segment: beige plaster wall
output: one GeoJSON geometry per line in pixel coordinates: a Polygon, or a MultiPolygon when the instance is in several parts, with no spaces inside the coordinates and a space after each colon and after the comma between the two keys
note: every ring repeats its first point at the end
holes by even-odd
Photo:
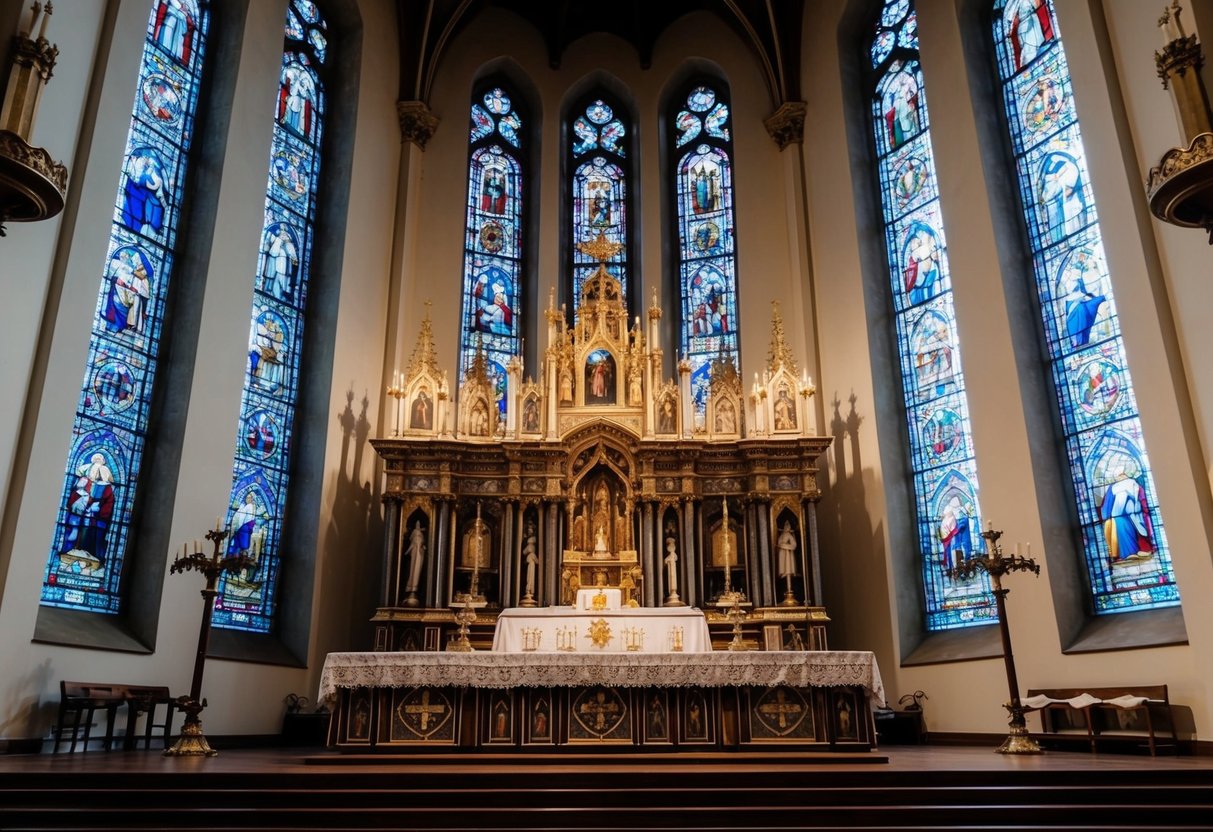
{"type": "MultiPolygon", "coordinates": [[[[1181,593],[1190,645],[1063,656],[1046,566],[1038,580],[1020,575],[1010,579],[1009,618],[1023,688],[1166,682],[1173,700],[1191,706],[1202,737],[1213,732],[1208,609],[1200,600],[1213,582],[1206,523],[1208,503],[1198,424],[1188,401],[1193,396],[1198,413],[1209,388],[1182,359],[1198,353],[1200,334],[1189,334],[1199,308],[1177,311],[1178,326],[1171,325],[1171,307],[1187,305],[1174,286],[1196,288],[1196,274],[1176,275],[1177,252],[1156,253],[1153,227],[1143,216],[1142,153],[1133,145],[1136,135],[1165,133],[1171,118],[1166,100],[1122,109],[1120,79],[1107,58],[1132,44],[1130,104],[1146,97],[1145,86],[1156,86],[1151,62],[1141,63],[1146,10],[1137,3],[1108,3],[1124,33],[1108,40],[1096,7],[1062,2],[1057,11],[1072,75],[1125,341],[1181,593]]],[[[895,379],[876,376],[869,354],[857,245],[882,232],[878,217],[856,209],[851,164],[865,155],[835,116],[843,103],[838,34],[847,3],[825,3],[805,32],[805,96],[811,105],[806,147],[814,284],[819,301],[824,391],[841,390],[842,414],[846,414],[848,389],[856,393],[856,410],[833,457],[835,464],[822,514],[836,521],[823,536],[829,590],[827,602],[845,646],[876,649],[889,692],[928,691],[931,730],[996,732],[1003,729],[1006,688],[1000,659],[900,668],[899,617],[919,615],[890,578],[896,559],[917,557],[915,541],[896,539],[880,521],[905,484],[903,473],[882,471],[880,446],[873,434],[872,390],[895,379]]],[[[1024,324],[1008,319],[1002,281],[994,237],[996,218],[987,197],[976,124],[983,113],[972,102],[956,0],[918,0],[921,49],[980,483],[982,512],[1014,541],[1041,543],[1041,524],[1030,470],[1029,441],[1011,347],[1011,328],[1024,324]]],[[[1160,237],[1193,259],[1200,254],[1164,229],[1160,237]]]]}
{"type": "MultiPolygon", "coordinates": [[[[120,0],[109,60],[103,65],[97,127],[80,169],[80,219],[70,233],[29,248],[31,274],[41,274],[57,256],[65,262],[62,303],[47,325],[53,338],[46,368],[33,368],[40,395],[30,423],[29,474],[8,486],[9,504],[18,507],[12,552],[0,607],[0,737],[39,736],[52,719],[59,678],[73,678],[168,685],[177,692],[188,688],[201,605],[198,576],[166,576],[162,594],[158,642],[152,655],[136,655],[31,643],[43,570],[55,518],[71,427],[120,168],[138,59],[149,7],[146,0],[120,0]]],[[[384,281],[390,257],[394,187],[400,140],[394,110],[396,78],[395,15],[389,0],[359,0],[363,34],[360,87],[331,398],[320,515],[306,521],[316,523],[319,543],[312,614],[313,650],[309,669],[209,660],[204,691],[211,704],[205,715],[209,734],[276,733],[287,692],[314,697],[323,652],[349,644],[352,605],[367,603],[353,583],[366,569],[364,554],[376,551],[373,463],[353,440],[364,397],[371,415],[377,408],[384,325],[384,281]],[[354,426],[343,414],[351,391],[354,426]]],[[[247,351],[248,313],[260,225],[282,37],[285,1],[250,3],[246,21],[226,159],[220,180],[218,215],[202,314],[201,331],[171,534],[176,541],[197,538],[227,502],[231,481],[231,454],[247,351]]],[[[98,37],[100,15],[83,13],[101,5],[82,2],[70,30],[84,42],[98,37]]],[[[57,102],[63,137],[79,131],[83,100],[57,102]]],[[[68,64],[64,87],[79,73],[68,64]]],[[[19,425],[4,421],[5,437],[19,425]]]]}

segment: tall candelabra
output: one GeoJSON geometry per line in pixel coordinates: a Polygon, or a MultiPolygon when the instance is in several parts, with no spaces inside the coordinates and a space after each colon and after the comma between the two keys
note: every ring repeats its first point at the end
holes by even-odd
{"type": "Polygon", "coordinates": [[[990,528],[980,536],[987,541],[987,550],[984,556],[975,556],[946,571],[952,580],[971,579],[980,571],[989,575],[996,604],[1010,699],[1004,706],[1010,714],[1008,737],[996,751],[1000,754],[1035,754],[1041,752],[1039,744],[1031,737],[1026,725],[1025,709],[1021,702],[1006,612],[1005,596],[1010,591],[1002,587],[1001,578],[1010,572],[1029,571],[1039,576],[1040,566],[1031,558],[1018,555],[1004,556],[999,541],[1003,533],[999,530],[990,528]]]}
{"type": "Polygon", "coordinates": [[[224,572],[235,574],[254,567],[257,563],[244,552],[224,557],[223,542],[230,532],[222,527],[221,520],[216,518],[215,528],[206,533],[205,538],[213,543],[213,553],[209,556],[204,554],[198,541],[194,541],[194,551],[190,553],[188,543],[184,552],[176,557],[170,568],[170,574],[197,571],[206,578],[206,586],[201,592],[204,603],[190,693],[177,699],[176,704],[186,715],[180,736],[174,745],[164,751],[164,756],[214,756],[218,753],[211,748],[203,733],[200,714],[207,704],[201,697],[202,680],[209,641],[214,600],[217,595],[216,582],[224,572]]]}
{"type": "Polygon", "coordinates": [[[455,599],[450,605],[455,611],[455,620],[459,626],[456,636],[446,646],[447,651],[458,652],[473,652],[474,648],[469,640],[470,625],[476,621],[477,616],[476,609],[486,606],[487,602],[480,592],[479,583],[479,570],[482,554],[482,524],[480,503],[477,501],[477,511],[474,529],[473,552],[474,556],[470,586],[468,593],[456,594],[455,599]]]}
{"type": "Polygon", "coordinates": [[[727,496],[723,501],[722,540],[724,568],[724,588],[715,605],[725,610],[726,615],[732,622],[732,630],[733,638],[727,647],[731,651],[744,651],[748,649],[744,641],[742,631],[742,622],[746,615],[744,607],[748,606],[743,593],[733,590],[731,580],[731,553],[728,505],[727,496]]]}

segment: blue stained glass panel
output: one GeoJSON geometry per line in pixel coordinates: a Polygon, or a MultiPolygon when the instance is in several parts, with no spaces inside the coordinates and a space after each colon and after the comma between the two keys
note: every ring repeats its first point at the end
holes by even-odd
{"type": "Polygon", "coordinates": [[[571,114],[572,140],[569,145],[569,158],[572,175],[569,226],[572,303],[574,319],[578,316],[583,283],[597,270],[597,262],[577,249],[578,244],[596,239],[600,235],[623,247],[605,263],[608,269],[620,282],[624,300],[628,297],[629,253],[628,179],[630,168],[625,140],[629,129],[625,121],[627,108],[598,97],[581,110],[571,114]]]}
{"type": "Polygon", "coordinates": [[[100,285],[57,519],[41,592],[41,604],[109,614],[122,612],[124,569],[157,368],[166,299],[173,273],[178,217],[184,189],[210,19],[208,5],[190,0],[157,0],[151,4],[107,252],[100,264],[100,285]]]}
{"type": "Polygon", "coordinates": [[[925,598],[926,629],[946,630],[996,622],[996,611],[987,579],[953,580],[945,572],[981,550],[979,493],[966,393],[926,104],[917,55],[916,14],[910,0],[895,0],[884,5],[871,48],[874,57],[883,50],[872,103],[872,125],[876,143],[894,321],[908,426],[909,451],[925,598]],[[892,50],[890,39],[902,50],[884,65],[892,50]]]}
{"type": "Polygon", "coordinates": [[[325,102],[324,86],[317,69],[328,51],[328,39],[320,34],[324,21],[314,4],[291,0],[303,21],[301,35],[288,9],[280,81],[276,102],[263,221],[254,268],[245,381],[236,425],[232,485],[227,513],[227,554],[245,554],[254,564],[239,574],[225,574],[220,581],[212,618],[215,627],[259,633],[271,632],[279,604],[278,583],[282,567],[282,534],[290,493],[290,449],[297,406],[312,255],[325,102]]]}
{"type": "MultiPolygon", "coordinates": [[[[490,367],[505,367],[521,347],[522,270],[523,258],[522,238],[523,194],[522,164],[517,153],[523,147],[524,119],[514,107],[510,94],[502,87],[493,87],[479,96],[485,107],[472,103],[473,119],[484,118],[485,130],[472,133],[469,153],[467,210],[465,232],[459,376],[465,378],[478,348],[483,348],[490,367]],[[506,144],[494,140],[494,134],[506,139],[506,144]]],[[[498,402],[503,411],[507,404],[501,395],[498,402]]],[[[498,386],[506,382],[502,373],[498,386]]]]}
{"type": "Polygon", "coordinates": [[[696,424],[702,426],[706,408],[710,363],[721,354],[729,355],[740,368],[737,304],[732,149],[729,126],[730,110],[724,91],[700,84],[688,93],[687,108],[674,116],[674,126],[683,133],[675,142],[679,148],[703,131],[702,140],[682,153],[675,170],[681,312],[680,349],[690,364],[696,424]],[[697,113],[704,113],[702,125],[697,113]]]}
{"type": "Polygon", "coordinates": [[[1025,216],[1046,343],[1082,535],[1083,555],[1095,613],[1115,613],[1178,605],[1180,601],[1145,445],[1107,265],[1066,58],[1051,0],[997,0],[993,26],[1005,108],[1025,216]]]}

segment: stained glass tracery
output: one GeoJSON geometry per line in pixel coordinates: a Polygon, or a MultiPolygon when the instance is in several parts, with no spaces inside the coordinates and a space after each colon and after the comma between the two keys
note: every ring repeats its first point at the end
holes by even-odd
{"type": "Polygon", "coordinates": [[[158,363],[166,297],[173,271],[178,222],[186,178],[209,22],[209,7],[198,0],[155,0],[151,5],[107,253],[105,257],[80,401],[77,408],[55,534],[43,582],[41,601],[44,605],[111,614],[121,613],[123,573],[147,431],[152,390],[158,363]]]}
{"type": "Polygon", "coordinates": [[[569,139],[569,168],[572,172],[570,229],[572,277],[572,308],[576,317],[583,283],[598,268],[595,260],[577,250],[577,244],[595,239],[601,234],[623,248],[606,264],[620,281],[624,299],[628,297],[629,277],[629,175],[631,168],[626,140],[630,130],[622,118],[623,108],[604,97],[596,97],[573,113],[569,139]]]}
{"type": "Polygon", "coordinates": [[[329,49],[324,19],[315,3],[291,0],[287,13],[279,86],[274,106],[274,122],[263,223],[255,269],[246,372],[238,422],[232,484],[227,520],[231,534],[226,543],[228,554],[244,553],[256,562],[248,571],[221,580],[212,620],[216,627],[262,633],[271,631],[278,602],[276,595],[282,564],[282,532],[290,482],[291,445],[296,414],[308,284],[312,263],[325,98],[322,75],[329,49]]]}
{"type": "Polygon", "coordinates": [[[985,578],[951,581],[944,572],[980,549],[980,515],[977,478],[944,231],[941,214],[927,107],[919,63],[915,12],[911,0],[890,0],[882,10],[870,48],[876,82],[872,108],[896,334],[906,412],[928,630],[943,630],[992,623],[997,617],[985,578]]]}
{"type": "Polygon", "coordinates": [[[1004,102],[1033,261],[1034,275],[1081,530],[1085,562],[1095,613],[1111,613],[1178,605],[1180,601],[1143,437],[1102,242],[1066,58],[1051,0],[998,0],[994,4],[993,28],[1004,102]]]}
{"type": "Polygon", "coordinates": [[[692,395],[698,424],[702,424],[706,407],[711,361],[721,355],[729,355],[740,368],[737,308],[734,198],[730,114],[726,90],[713,82],[701,82],[688,89],[673,118],[676,158],[674,191],[678,231],[678,271],[681,306],[680,345],[683,356],[690,362],[692,395]]]}
{"type": "Polygon", "coordinates": [[[467,374],[477,349],[483,349],[498,391],[498,406],[504,414],[506,407],[506,366],[521,348],[521,321],[517,310],[521,309],[523,188],[522,152],[525,120],[505,86],[493,85],[473,97],[469,138],[468,188],[464,259],[462,330],[460,356],[460,379],[467,374]]]}

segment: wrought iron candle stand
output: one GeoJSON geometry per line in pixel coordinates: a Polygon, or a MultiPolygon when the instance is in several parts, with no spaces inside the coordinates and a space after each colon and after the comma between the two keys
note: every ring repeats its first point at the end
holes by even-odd
{"type": "Polygon", "coordinates": [[[200,551],[201,547],[195,542],[196,551],[176,557],[170,568],[170,574],[197,571],[206,578],[206,586],[201,592],[204,603],[190,693],[177,699],[175,704],[186,714],[181,733],[175,744],[164,751],[164,756],[215,756],[218,752],[211,748],[203,733],[200,714],[207,704],[201,697],[201,687],[211,627],[211,620],[218,578],[225,572],[233,574],[244,571],[256,565],[256,561],[243,553],[224,557],[222,542],[230,535],[217,518],[216,528],[206,533],[205,538],[213,543],[213,552],[209,557],[200,551]]]}
{"type": "Polygon", "coordinates": [[[1025,709],[1021,702],[1006,612],[1005,597],[1009,590],[1002,587],[1001,578],[1012,571],[1029,571],[1039,576],[1040,567],[1033,559],[1018,555],[1004,556],[999,541],[1003,533],[995,529],[990,528],[980,536],[987,541],[987,551],[984,557],[972,557],[946,572],[953,581],[971,579],[981,570],[989,575],[996,604],[1010,699],[1004,706],[1010,714],[1008,737],[995,751],[1006,754],[1041,754],[1040,745],[1031,737],[1026,725],[1025,709]]]}

